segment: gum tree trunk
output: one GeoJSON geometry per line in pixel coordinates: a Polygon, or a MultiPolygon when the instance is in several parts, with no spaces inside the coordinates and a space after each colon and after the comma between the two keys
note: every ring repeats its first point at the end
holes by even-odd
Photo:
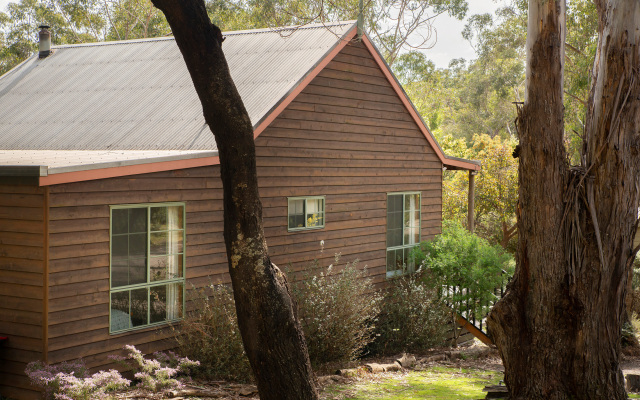
{"type": "Polygon", "coordinates": [[[640,168],[639,52],[640,2],[633,0],[597,0],[600,35],[592,80],[581,165],[569,168],[563,144],[562,70],[564,54],[564,0],[530,0],[528,37],[527,90],[525,102],[519,110],[517,123],[520,146],[517,268],[515,275],[504,298],[498,302],[488,317],[488,324],[505,365],[505,379],[512,399],[627,399],[619,359],[624,301],[631,264],[637,250],[632,248],[637,221],[640,168]]]}
{"type": "Polygon", "coordinates": [[[221,47],[223,41],[220,30],[209,21],[203,0],[151,0],[165,14],[184,59],[201,102],[205,119],[215,137],[218,146],[224,195],[224,235],[239,324],[245,349],[255,376],[261,400],[301,400],[318,398],[304,338],[291,301],[289,289],[284,274],[271,263],[263,231],[262,207],[258,192],[254,138],[252,124],[233,82],[221,47]]]}

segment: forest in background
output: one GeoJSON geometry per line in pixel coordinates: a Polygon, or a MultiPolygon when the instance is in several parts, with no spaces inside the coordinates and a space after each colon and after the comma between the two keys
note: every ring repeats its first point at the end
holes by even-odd
{"type": "MultiPolygon", "coordinates": [[[[524,99],[527,0],[513,0],[494,14],[470,15],[462,34],[472,45],[478,55],[475,60],[456,59],[446,68],[437,68],[429,58],[428,48],[434,41],[433,28],[438,26],[438,16],[445,13],[460,19],[467,16],[467,0],[369,0],[364,2],[365,27],[393,70],[417,109],[447,155],[482,161],[483,168],[476,178],[476,233],[510,251],[515,251],[515,216],[518,194],[517,159],[512,156],[517,144],[515,128],[516,105],[524,99]]],[[[21,0],[8,5],[6,12],[0,12],[0,74],[5,73],[37,50],[38,24],[50,24],[54,44],[63,44],[132,39],[170,35],[171,31],[163,14],[147,0],[21,0]]],[[[577,164],[583,135],[585,110],[590,82],[590,75],[597,42],[597,19],[595,7],[589,0],[569,0],[567,8],[567,53],[565,59],[565,141],[571,164],[577,164]]],[[[357,0],[314,1],[294,0],[205,0],[212,21],[224,31],[304,24],[314,22],[355,19],[359,12],[357,0]]],[[[468,174],[462,171],[444,171],[443,219],[466,222],[467,206],[468,174]]]]}

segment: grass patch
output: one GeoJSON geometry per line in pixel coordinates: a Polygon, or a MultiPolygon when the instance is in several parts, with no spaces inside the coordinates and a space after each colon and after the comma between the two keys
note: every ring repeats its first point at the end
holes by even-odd
{"type": "Polygon", "coordinates": [[[347,385],[335,385],[325,388],[322,398],[329,400],[373,400],[377,399],[394,400],[410,400],[427,399],[438,400],[461,399],[480,399],[487,395],[481,391],[487,385],[495,385],[504,378],[501,372],[472,369],[466,369],[437,367],[422,371],[412,371],[404,373],[385,374],[381,376],[371,375],[371,378],[365,377],[355,383],[347,385]]]}

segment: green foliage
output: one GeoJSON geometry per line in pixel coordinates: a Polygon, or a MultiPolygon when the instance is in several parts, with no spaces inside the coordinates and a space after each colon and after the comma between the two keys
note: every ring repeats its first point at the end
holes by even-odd
{"type": "Polygon", "coordinates": [[[328,398],[346,398],[354,400],[419,400],[428,399],[432,400],[475,399],[484,398],[483,388],[488,385],[497,385],[499,380],[503,379],[503,373],[496,371],[457,368],[433,367],[419,371],[410,371],[406,374],[390,375],[369,380],[359,379],[357,384],[333,385],[324,390],[328,398]]]}
{"type": "Polygon", "coordinates": [[[437,291],[430,285],[425,284],[423,276],[424,272],[420,270],[414,274],[405,275],[394,279],[391,287],[387,290],[378,322],[376,326],[376,340],[370,347],[371,352],[378,354],[396,354],[400,352],[414,352],[424,350],[444,343],[451,316],[451,311],[438,297],[437,291]]]}
{"type": "Polygon", "coordinates": [[[440,290],[442,297],[455,313],[461,314],[466,311],[478,317],[484,316],[489,310],[491,304],[498,299],[495,292],[512,273],[513,267],[513,258],[497,246],[492,246],[485,240],[469,232],[458,223],[451,221],[444,221],[442,233],[429,242],[423,242],[413,252],[417,262],[425,269],[424,282],[435,284],[440,290]],[[466,290],[448,290],[455,287],[466,290]]]}
{"type": "MultiPolygon", "coordinates": [[[[492,137],[499,136],[505,139],[515,136],[516,106],[512,103],[524,101],[527,16],[528,2],[524,0],[512,0],[504,7],[498,9],[494,15],[483,14],[470,16],[462,34],[470,43],[478,55],[477,59],[470,61],[454,60],[447,69],[430,70],[428,79],[410,80],[402,79],[405,89],[434,134],[440,139],[445,135],[451,135],[455,138],[464,138],[470,144],[475,134],[486,134],[492,137]]],[[[565,89],[565,141],[572,163],[578,163],[584,125],[585,108],[591,79],[590,73],[595,55],[598,19],[594,2],[587,0],[573,0],[567,6],[567,29],[564,79],[565,89]]],[[[428,59],[421,64],[415,64],[415,71],[423,71],[428,59]]],[[[411,72],[403,71],[400,76],[410,76],[411,72]]]]}
{"type": "MultiPolygon", "coordinates": [[[[366,269],[357,269],[357,260],[352,263],[347,263],[343,269],[338,270],[339,255],[336,255],[335,262],[315,276],[307,276],[293,287],[293,297],[298,306],[300,320],[305,336],[312,365],[317,366],[332,361],[350,361],[356,359],[373,339],[374,326],[380,309],[381,295],[375,292],[370,279],[366,278],[366,269]]],[[[318,266],[316,260],[309,270],[317,270],[318,266]]]]}
{"type": "Polygon", "coordinates": [[[573,0],[567,6],[567,18],[566,59],[564,73],[565,96],[564,100],[565,112],[565,141],[572,164],[579,164],[579,155],[582,144],[582,137],[584,129],[584,121],[586,114],[586,104],[588,99],[591,80],[590,70],[592,69],[597,46],[597,31],[598,21],[595,3],[587,0],[573,0]]]}
{"type": "Polygon", "coordinates": [[[164,36],[171,33],[170,29],[163,13],[158,9],[154,7],[150,0],[109,0],[100,11],[102,18],[106,18],[109,23],[105,40],[126,40],[131,39],[164,36]]]}
{"type": "MultiPolygon", "coordinates": [[[[363,13],[365,28],[386,59],[389,65],[393,65],[397,57],[403,53],[415,49],[425,49],[431,47],[435,42],[436,37],[433,22],[438,15],[445,13],[460,20],[464,18],[468,9],[468,0],[425,0],[421,1],[405,0],[368,0],[363,2],[363,13]]],[[[245,15],[250,16],[248,20],[261,26],[255,27],[269,27],[297,24],[306,24],[314,22],[327,22],[339,20],[356,20],[359,13],[359,0],[337,0],[331,1],[315,0],[239,0],[230,2],[245,15]]],[[[223,4],[230,4],[218,0],[219,8],[224,8],[223,4]]]]}
{"type": "Polygon", "coordinates": [[[196,376],[208,379],[240,381],[244,382],[252,380],[251,369],[247,358],[245,354],[241,336],[238,327],[233,294],[229,287],[222,285],[212,285],[203,289],[194,289],[189,292],[192,307],[192,311],[188,312],[183,322],[173,328],[176,332],[176,339],[180,353],[190,358],[201,361],[201,367],[195,372],[196,376]]]}
{"type": "Polygon", "coordinates": [[[150,0],[20,0],[8,5],[6,13],[0,13],[0,74],[4,73],[25,59],[37,50],[38,26],[42,24],[49,25],[52,36],[52,45],[94,42],[98,41],[128,39],[162,36],[169,34],[170,30],[163,14],[153,6],[150,0]]]}
{"type": "MultiPolygon", "coordinates": [[[[476,233],[493,244],[500,244],[503,248],[513,250],[514,244],[512,240],[515,236],[515,224],[516,220],[515,211],[518,199],[518,161],[511,156],[517,142],[511,138],[503,139],[483,134],[473,136],[471,147],[467,147],[464,139],[454,139],[451,135],[444,136],[440,143],[446,154],[464,158],[479,160],[482,164],[482,169],[475,177],[476,186],[475,195],[475,213],[476,233]]],[[[462,171],[445,171],[443,178],[443,219],[448,220],[467,221],[469,177],[467,173],[462,171]]]]}

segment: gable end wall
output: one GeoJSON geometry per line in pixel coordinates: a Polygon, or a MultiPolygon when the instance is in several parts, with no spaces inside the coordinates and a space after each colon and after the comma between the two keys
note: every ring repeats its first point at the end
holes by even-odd
{"type": "Polygon", "coordinates": [[[291,265],[296,272],[307,269],[313,259],[318,259],[321,267],[334,263],[334,254],[342,253],[340,265],[359,259],[360,268],[366,265],[375,282],[382,285],[386,280],[386,193],[421,191],[422,239],[428,240],[441,231],[442,163],[365,46],[360,43],[350,43],[328,64],[256,140],[259,181],[264,208],[265,230],[272,259],[279,266],[291,265]],[[287,232],[287,197],[326,196],[326,225],[324,229],[287,232]],[[324,251],[319,245],[324,239],[324,251]]]}

